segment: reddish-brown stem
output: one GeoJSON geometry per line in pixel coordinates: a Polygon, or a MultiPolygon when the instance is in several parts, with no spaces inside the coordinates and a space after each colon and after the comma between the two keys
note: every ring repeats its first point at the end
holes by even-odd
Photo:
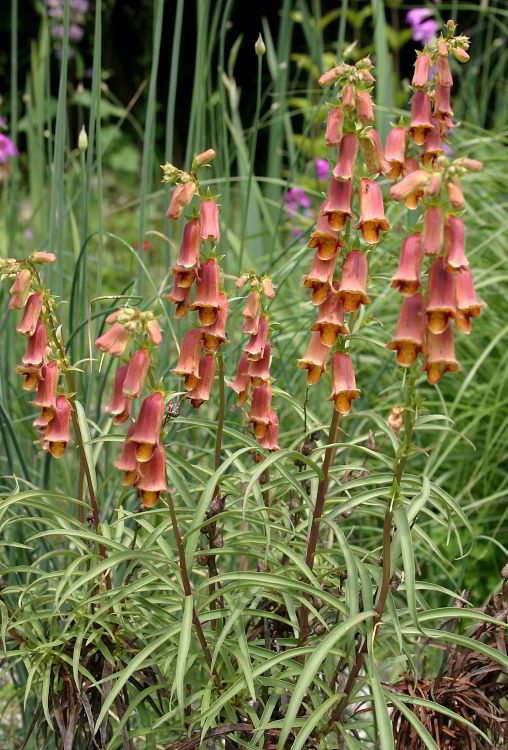
{"type": "MultiPolygon", "coordinates": [[[[312,571],[314,562],[320,527],[320,522],[322,515],[328,486],[329,476],[329,470],[335,450],[334,446],[339,420],[339,412],[334,409],[330,426],[326,451],[323,466],[323,477],[319,483],[317,495],[307,549],[306,560],[306,564],[312,571]]],[[[300,626],[299,647],[304,644],[308,636],[308,620],[309,612],[306,606],[302,605],[300,609],[300,626]]]]}

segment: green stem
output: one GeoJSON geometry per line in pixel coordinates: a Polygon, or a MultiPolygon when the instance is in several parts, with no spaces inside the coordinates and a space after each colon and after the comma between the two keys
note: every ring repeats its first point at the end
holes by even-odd
{"type": "MultiPolygon", "coordinates": [[[[220,351],[218,355],[219,371],[219,412],[216,437],[215,458],[215,471],[220,467],[220,457],[222,442],[225,413],[225,387],[223,354],[220,351]]],[[[217,484],[215,494],[217,494],[218,488],[217,484]]]]}
{"type": "Polygon", "coordinates": [[[257,89],[256,110],[253,131],[253,138],[251,148],[249,172],[246,191],[242,230],[239,257],[238,272],[240,273],[242,268],[244,252],[245,238],[247,226],[248,213],[250,196],[254,167],[254,162],[256,151],[261,101],[262,58],[262,56],[258,56],[257,89]]]}
{"type": "MultiPolygon", "coordinates": [[[[334,444],[339,423],[339,412],[334,408],[328,436],[328,444],[326,449],[323,467],[323,477],[320,481],[314,511],[311,529],[308,542],[306,558],[306,564],[312,571],[314,562],[320,527],[320,521],[322,516],[328,485],[330,467],[335,448],[334,444]]],[[[303,646],[308,636],[308,624],[309,610],[303,603],[300,609],[300,627],[299,646],[303,646]]]]}

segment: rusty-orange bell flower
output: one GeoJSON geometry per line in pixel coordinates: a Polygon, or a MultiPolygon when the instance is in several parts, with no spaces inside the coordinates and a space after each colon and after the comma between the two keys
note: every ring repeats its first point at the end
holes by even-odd
{"type": "Polygon", "coordinates": [[[424,147],[424,151],[422,159],[424,166],[430,166],[434,163],[436,159],[444,153],[444,147],[441,138],[439,126],[435,118],[432,118],[433,126],[432,130],[428,131],[425,137],[424,147]]]}
{"type": "Polygon", "coordinates": [[[178,220],[181,216],[184,207],[190,203],[194,194],[195,194],[197,189],[194,181],[190,181],[177,186],[172,193],[170,204],[166,216],[171,219],[178,220]]]}
{"type": "Polygon", "coordinates": [[[129,330],[122,323],[114,323],[109,330],[96,340],[96,347],[104,353],[108,353],[112,356],[122,356],[129,342],[130,334],[129,330]]]}
{"type": "Polygon", "coordinates": [[[394,338],[387,344],[387,348],[391,349],[396,351],[396,360],[398,364],[404,367],[411,366],[416,360],[418,355],[422,352],[424,344],[425,328],[425,318],[424,316],[425,306],[423,298],[418,294],[414,294],[413,296],[407,297],[403,300],[400,311],[394,338]]]}
{"type": "Polygon", "coordinates": [[[262,359],[268,338],[269,330],[269,322],[266,315],[260,315],[258,331],[256,334],[252,334],[248,342],[244,347],[244,352],[247,354],[250,361],[255,361],[262,359]]]}
{"type": "Polygon", "coordinates": [[[328,111],[327,125],[324,138],[326,145],[330,147],[339,146],[342,138],[342,131],[344,119],[344,112],[342,108],[338,107],[333,107],[328,111]]]}
{"type": "Polygon", "coordinates": [[[390,195],[395,201],[404,200],[407,208],[411,210],[416,209],[418,202],[424,196],[424,189],[430,178],[429,173],[424,170],[417,169],[413,169],[413,164],[414,160],[406,160],[405,167],[408,171],[401,181],[393,185],[390,189],[390,195]]]}
{"type": "Polygon", "coordinates": [[[200,210],[200,217],[201,239],[205,240],[209,240],[215,243],[220,241],[219,206],[214,200],[205,200],[201,203],[200,210]]]}
{"type": "Polygon", "coordinates": [[[435,334],[440,334],[447,328],[449,319],[454,317],[456,310],[454,284],[454,274],[448,271],[443,258],[437,258],[429,270],[428,295],[426,308],[427,324],[430,331],[435,334]]]}
{"type": "Polygon", "coordinates": [[[189,303],[188,299],[190,290],[190,287],[182,287],[178,286],[178,278],[175,274],[173,277],[172,289],[171,293],[163,295],[176,306],[174,314],[177,319],[185,316],[189,309],[189,303]]]}
{"type": "Polygon", "coordinates": [[[124,396],[130,399],[137,399],[143,387],[146,376],[150,367],[151,361],[150,355],[148,349],[141,349],[133,354],[129,363],[122,387],[122,392],[124,396]]]}
{"type": "Polygon", "coordinates": [[[467,270],[469,269],[469,263],[465,254],[465,231],[464,222],[460,218],[450,215],[447,220],[444,232],[444,237],[447,269],[453,272],[467,270]]]}
{"type": "Polygon", "coordinates": [[[312,331],[317,331],[320,336],[320,340],[323,345],[329,347],[333,346],[339,334],[345,335],[350,332],[347,325],[344,321],[344,311],[343,304],[336,290],[334,288],[329,294],[328,298],[319,306],[319,314],[317,320],[312,326],[312,331]]]}
{"type": "Polygon", "coordinates": [[[392,180],[396,180],[401,175],[405,161],[405,157],[407,138],[405,129],[401,127],[393,127],[388,134],[385,144],[384,151],[384,158],[389,168],[387,173],[387,177],[392,180]]]}
{"type": "Polygon", "coordinates": [[[55,413],[44,434],[44,439],[49,451],[54,458],[61,458],[70,439],[69,432],[69,420],[71,412],[71,404],[65,396],[61,395],[56,399],[55,413]]]}
{"type": "Polygon", "coordinates": [[[139,415],[131,434],[127,438],[128,441],[136,444],[136,458],[138,462],[143,463],[147,462],[152,456],[155,446],[159,444],[161,424],[164,411],[164,400],[161,392],[155,392],[143,400],[139,415]]]}
{"type": "Polygon", "coordinates": [[[210,326],[216,321],[219,304],[220,268],[215,258],[211,258],[201,265],[196,287],[196,296],[194,301],[190,306],[191,310],[198,310],[200,324],[203,326],[210,326]]]}
{"type": "Polygon", "coordinates": [[[270,370],[272,347],[270,342],[267,342],[265,346],[262,358],[255,361],[250,361],[249,373],[252,386],[257,387],[270,380],[270,370]]]}
{"type": "MultiPolygon", "coordinates": [[[[335,212],[331,212],[327,215],[321,214],[318,218],[316,227],[312,233],[308,243],[309,248],[317,249],[317,254],[320,259],[326,261],[335,257],[337,252],[343,245],[339,231],[331,226],[330,221],[330,216],[333,215],[334,224],[340,223],[339,213],[335,212]]],[[[329,203],[330,197],[330,193],[328,200],[323,203],[320,209],[322,213],[329,203]]],[[[345,182],[346,186],[351,182],[345,182]]]]}
{"type": "Polygon", "coordinates": [[[200,228],[198,219],[191,219],[185,226],[177,264],[180,268],[190,269],[199,267],[200,253],[200,228]]]}
{"type": "Polygon", "coordinates": [[[403,296],[410,296],[415,294],[420,286],[421,246],[421,237],[419,231],[403,239],[401,246],[401,250],[398,270],[392,277],[391,282],[391,286],[397,289],[403,296]]]}
{"type": "Polygon", "coordinates": [[[330,397],[335,403],[335,410],[341,414],[346,415],[350,413],[352,407],[351,402],[359,397],[360,392],[356,387],[355,372],[351,358],[348,354],[341,352],[335,352],[332,357],[332,392],[330,397]]]}
{"type": "Polygon", "coordinates": [[[422,146],[424,143],[426,134],[431,130],[433,126],[431,120],[431,103],[428,94],[423,91],[418,90],[413,94],[411,105],[411,120],[409,132],[415,144],[422,146]]]}
{"type": "Polygon", "coordinates": [[[185,333],[180,351],[179,364],[171,371],[176,375],[184,377],[184,386],[187,391],[194,389],[199,380],[199,362],[202,343],[202,333],[200,329],[191,329],[185,333]]]}
{"type": "Polygon", "coordinates": [[[227,297],[224,293],[220,293],[219,298],[219,308],[217,312],[217,317],[214,323],[210,326],[202,328],[203,340],[203,345],[206,351],[212,353],[218,350],[221,344],[228,341],[226,331],[226,327],[228,315],[228,301],[227,297]]]}
{"type": "Polygon", "coordinates": [[[139,477],[139,465],[136,457],[137,445],[135,442],[131,442],[130,439],[136,428],[136,424],[134,423],[129,426],[126,439],[123,444],[121,451],[114,463],[115,467],[119,470],[124,472],[123,486],[131,486],[137,484],[139,477]]]}
{"type": "Polygon", "coordinates": [[[252,394],[251,411],[248,422],[254,424],[255,434],[258,440],[264,437],[268,429],[270,422],[270,416],[272,412],[272,387],[270,383],[263,383],[262,385],[253,389],[252,394]]]}
{"type": "Polygon", "coordinates": [[[429,54],[423,53],[419,53],[416,59],[414,72],[411,85],[416,88],[425,87],[428,81],[430,62],[429,54]]]}
{"type": "Polygon", "coordinates": [[[344,134],[339,149],[339,156],[335,167],[333,171],[333,176],[339,180],[351,180],[353,176],[353,171],[357,156],[359,144],[357,137],[353,134],[344,134]]]}
{"type": "Polygon", "coordinates": [[[355,108],[356,92],[356,88],[351,84],[346,84],[343,88],[341,94],[341,103],[344,109],[348,110],[352,110],[355,108]]]}
{"type": "Polygon", "coordinates": [[[454,274],[456,304],[455,323],[457,330],[470,335],[472,328],[471,319],[479,316],[482,310],[487,304],[477,299],[472,273],[468,270],[464,270],[454,274]]]}
{"type": "Polygon", "coordinates": [[[131,412],[132,402],[131,398],[126,398],[122,390],[129,366],[129,363],[117,368],[115,375],[114,387],[111,399],[105,408],[106,412],[114,416],[114,424],[120,424],[126,421],[129,417],[131,412]]]}
{"type": "Polygon", "coordinates": [[[365,125],[375,120],[374,115],[372,99],[370,93],[366,90],[357,90],[355,104],[356,113],[360,121],[365,125]]]}
{"type": "Polygon", "coordinates": [[[435,115],[440,122],[445,124],[447,128],[449,127],[453,117],[453,112],[450,103],[450,99],[451,87],[443,85],[438,81],[436,84],[434,109],[435,115]]]}
{"type": "Polygon", "coordinates": [[[360,205],[360,221],[354,228],[362,230],[363,238],[368,244],[377,244],[380,240],[380,232],[389,230],[390,225],[384,214],[384,209],[383,198],[380,186],[371,180],[365,178],[360,181],[359,195],[360,205]]]}
{"type": "Polygon", "coordinates": [[[449,324],[442,333],[436,334],[429,330],[427,332],[425,351],[424,370],[426,370],[429,384],[436,384],[446,372],[455,372],[459,370],[459,365],[455,355],[453,331],[449,324]]]}
{"type": "Polygon", "coordinates": [[[449,200],[453,209],[459,210],[463,209],[465,204],[463,192],[460,183],[458,179],[450,180],[446,183],[446,185],[449,200]]]}
{"type": "Polygon", "coordinates": [[[42,293],[38,292],[34,292],[27,299],[23,315],[16,328],[17,332],[26,336],[32,336],[35,332],[38,321],[41,313],[43,301],[42,293]]]}
{"type": "Polygon", "coordinates": [[[144,509],[155,507],[159,498],[161,492],[168,492],[166,480],[165,457],[164,450],[161,445],[157,445],[154,450],[149,460],[139,465],[139,477],[137,486],[144,509]]]}
{"type": "Polygon", "coordinates": [[[41,409],[40,415],[34,422],[34,426],[43,427],[48,424],[53,418],[55,414],[57,399],[57,391],[60,375],[60,369],[57,362],[53,361],[42,367],[36,395],[33,404],[41,409]]]}
{"type": "Polygon", "coordinates": [[[326,300],[332,287],[333,274],[336,266],[336,255],[328,260],[320,260],[318,251],[315,256],[309,273],[303,277],[303,286],[312,290],[312,304],[319,305],[326,300]]]}
{"type": "Polygon", "coordinates": [[[28,339],[26,350],[22,358],[23,365],[28,366],[40,366],[44,361],[48,344],[48,336],[46,328],[41,318],[39,318],[34,334],[28,339]]]}
{"type": "Polygon", "coordinates": [[[321,337],[319,331],[313,331],[305,355],[297,361],[298,367],[307,370],[307,383],[309,386],[318,383],[321,377],[322,373],[326,371],[326,365],[330,352],[330,347],[325,345],[321,341],[321,337]]]}
{"type": "Polygon", "coordinates": [[[425,256],[439,255],[443,247],[444,237],[444,214],[439,206],[430,206],[425,210],[424,217],[424,225],[422,239],[422,248],[425,256]]]}
{"type": "MultiPolygon", "coordinates": [[[[328,195],[320,210],[322,215],[327,217],[329,226],[332,230],[338,231],[344,228],[348,219],[352,217],[351,203],[352,201],[352,180],[341,181],[331,177],[328,183],[328,195]]],[[[333,252],[329,255],[334,254],[339,244],[332,239],[331,246],[335,245],[333,252]]],[[[323,255],[320,255],[324,260],[323,255]]]]}
{"type": "Polygon", "coordinates": [[[17,275],[9,291],[11,296],[8,303],[8,309],[20,309],[24,307],[28,298],[30,292],[31,272],[27,269],[22,269],[17,275]]]}
{"type": "Polygon", "coordinates": [[[343,267],[340,281],[338,293],[343,305],[344,313],[352,312],[358,309],[361,304],[370,304],[371,301],[367,293],[368,277],[368,257],[358,250],[352,250],[346,257],[343,267]]]}
{"type": "Polygon", "coordinates": [[[256,289],[250,292],[247,298],[243,311],[243,316],[244,320],[243,325],[243,333],[251,335],[257,334],[259,326],[259,321],[261,313],[261,301],[260,292],[256,289]]]}
{"type": "Polygon", "coordinates": [[[266,450],[275,451],[280,449],[278,442],[279,438],[279,420],[277,414],[273,411],[271,411],[269,417],[269,422],[267,430],[264,436],[259,439],[259,445],[266,450]]]}
{"type": "Polygon", "coordinates": [[[237,403],[240,407],[246,400],[250,384],[250,377],[249,373],[251,365],[252,364],[248,357],[247,353],[243,352],[238,363],[235,379],[231,381],[226,381],[227,386],[237,393],[237,403]]]}
{"type": "Polygon", "coordinates": [[[191,403],[194,408],[199,408],[204,402],[209,400],[214,381],[216,370],[216,358],[211,354],[206,354],[200,358],[199,367],[199,381],[193,390],[187,392],[186,397],[190,399],[191,403]]]}

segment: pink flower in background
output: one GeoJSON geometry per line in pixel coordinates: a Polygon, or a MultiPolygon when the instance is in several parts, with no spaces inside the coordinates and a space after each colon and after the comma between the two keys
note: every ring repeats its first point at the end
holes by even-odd
{"type": "Polygon", "coordinates": [[[18,151],[15,145],[11,139],[4,134],[0,133],[0,164],[4,164],[11,158],[18,155],[18,151]]]}
{"type": "Polygon", "coordinates": [[[439,26],[438,22],[432,18],[428,18],[433,15],[433,11],[428,8],[414,8],[406,13],[406,21],[411,27],[413,40],[421,42],[425,44],[435,37],[439,26]]]}
{"type": "Polygon", "coordinates": [[[328,180],[328,161],[323,159],[316,159],[315,164],[316,171],[316,175],[319,180],[328,180]]]}

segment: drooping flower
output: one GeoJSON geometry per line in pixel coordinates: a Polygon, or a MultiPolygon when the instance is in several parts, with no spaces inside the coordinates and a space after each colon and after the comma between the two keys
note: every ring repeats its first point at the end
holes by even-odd
{"type": "Polygon", "coordinates": [[[261,359],[263,356],[268,337],[269,329],[269,324],[268,319],[265,315],[261,315],[257,334],[252,334],[248,342],[244,348],[244,352],[247,353],[249,360],[254,361],[261,359]]]}
{"type": "Polygon", "coordinates": [[[270,378],[271,350],[272,351],[271,343],[268,341],[265,346],[262,358],[255,361],[250,361],[249,373],[253,387],[258,387],[265,382],[269,382],[270,378]]]}
{"type": "Polygon", "coordinates": [[[333,275],[336,264],[336,255],[328,260],[323,260],[319,258],[319,250],[315,256],[309,273],[303,277],[303,287],[312,289],[312,303],[318,305],[326,300],[332,285],[333,275]]]}
{"type": "Polygon", "coordinates": [[[390,225],[384,214],[384,207],[382,194],[380,186],[371,180],[365,178],[360,181],[360,191],[359,195],[360,205],[360,222],[354,227],[362,231],[363,239],[370,244],[377,244],[380,240],[380,232],[389,230],[390,225]]]}
{"type": "Polygon", "coordinates": [[[149,335],[152,342],[155,346],[159,346],[162,341],[162,334],[161,330],[160,325],[156,319],[151,319],[146,322],[145,325],[147,332],[149,335]]]}
{"type": "Polygon", "coordinates": [[[249,423],[254,424],[255,434],[258,440],[264,437],[268,429],[270,422],[272,399],[272,387],[270,383],[264,383],[260,386],[253,389],[252,394],[251,411],[249,419],[249,423]]]}
{"type": "Polygon", "coordinates": [[[247,298],[247,300],[243,309],[243,316],[244,320],[243,325],[243,333],[251,335],[256,335],[258,331],[261,312],[261,300],[259,291],[256,289],[250,292],[247,298]]]}
{"type": "Polygon", "coordinates": [[[408,367],[414,363],[418,355],[422,352],[424,344],[425,324],[424,311],[425,307],[423,298],[418,293],[404,299],[402,303],[394,337],[387,345],[388,348],[396,351],[396,359],[398,364],[404,367],[408,367]]]}
{"type": "Polygon", "coordinates": [[[251,364],[247,353],[243,352],[238,363],[236,375],[233,381],[226,381],[227,386],[235,391],[238,396],[237,402],[240,407],[245,402],[248,393],[250,382],[250,377],[249,373],[251,364]]]}
{"type": "Polygon", "coordinates": [[[318,383],[321,377],[322,373],[326,371],[326,365],[330,352],[330,347],[325,345],[321,341],[321,334],[317,331],[313,331],[305,355],[297,361],[298,368],[307,369],[307,383],[309,386],[318,383]]]}
{"type": "Polygon", "coordinates": [[[319,306],[319,314],[317,320],[312,326],[312,331],[318,331],[320,336],[320,340],[323,345],[329,347],[333,346],[339,334],[347,334],[349,331],[347,324],[344,323],[344,310],[342,301],[334,288],[329,294],[328,298],[319,306]]]}
{"type": "Polygon", "coordinates": [[[391,279],[391,286],[397,289],[402,295],[407,296],[414,295],[420,286],[421,245],[421,234],[418,232],[407,237],[402,241],[400,254],[399,267],[397,271],[391,279]]]}
{"type": "Polygon", "coordinates": [[[449,87],[453,87],[453,80],[448,61],[448,56],[439,55],[436,62],[436,75],[440,85],[442,86],[449,87]]]}
{"type": "Polygon", "coordinates": [[[159,443],[162,417],[164,412],[164,400],[161,392],[156,392],[145,398],[142,404],[138,418],[131,433],[126,439],[130,442],[136,444],[136,458],[138,462],[143,463],[147,462],[151,457],[155,448],[159,443]]]}
{"type": "Polygon", "coordinates": [[[151,361],[150,355],[148,349],[141,349],[133,354],[129,363],[127,371],[125,375],[122,390],[123,395],[129,399],[137,399],[143,387],[146,376],[150,367],[151,361]]]}
{"type": "Polygon", "coordinates": [[[426,370],[429,384],[436,384],[446,372],[455,372],[459,370],[459,365],[455,356],[453,330],[449,324],[441,333],[437,334],[429,330],[427,333],[425,352],[424,370],[426,370]]]}
{"type": "Polygon", "coordinates": [[[444,234],[447,269],[452,272],[468,270],[470,266],[465,254],[465,230],[464,223],[460,218],[450,215],[447,220],[445,227],[444,234]]]}
{"type": "Polygon", "coordinates": [[[385,160],[379,134],[374,128],[370,128],[359,141],[362,149],[365,164],[368,175],[374,175],[380,173],[385,173],[389,172],[391,168],[385,160]]]}
{"type": "Polygon", "coordinates": [[[219,208],[217,203],[213,200],[205,200],[201,203],[200,210],[200,229],[201,239],[208,240],[217,243],[220,239],[219,208]]]}
{"type": "Polygon", "coordinates": [[[173,192],[171,197],[171,201],[167,213],[167,217],[174,220],[180,219],[183,210],[191,201],[194,194],[198,191],[194,181],[189,181],[177,186],[173,192]]]}
{"type": "Polygon", "coordinates": [[[22,269],[17,275],[9,291],[11,296],[8,305],[8,309],[20,309],[25,306],[30,293],[31,272],[27,269],[22,269]]]}
{"type": "Polygon", "coordinates": [[[341,101],[343,108],[350,111],[355,108],[356,94],[356,88],[351,84],[346,84],[343,88],[341,94],[341,101]]]}
{"type": "Polygon", "coordinates": [[[198,219],[193,219],[186,223],[184,229],[183,237],[180,249],[177,265],[183,268],[194,268],[199,267],[200,251],[200,228],[198,219]]]}
{"type": "Polygon", "coordinates": [[[55,412],[44,434],[44,441],[47,445],[49,451],[54,458],[61,458],[70,439],[69,432],[69,421],[71,410],[71,404],[65,396],[61,394],[56,401],[55,412]]]}
{"type": "Polygon", "coordinates": [[[197,282],[195,300],[190,306],[191,310],[198,310],[200,324],[203,326],[209,326],[213,324],[217,317],[217,312],[219,308],[219,298],[220,268],[215,258],[211,258],[201,265],[197,282]]]}
{"type": "Polygon", "coordinates": [[[120,424],[124,422],[129,418],[131,411],[132,401],[123,394],[123,387],[129,366],[129,363],[117,368],[115,375],[115,380],[111,399],[105,408],[106,412],[113,415],[115,424],[120,424]]]}
{"type": "Polygon", "coordinates": [[[339,180],[351,180],[353,175],[353,170],[357,156],[359,144],[357,137],[353,134],[347,134],[343,136],[339,149],[339,157],[333,172],[333,176],[339,180]]]}
{"type": "Polygon", "coordinates": [[[389,133],[386,140],[384,150],[384,158],[390,168],[387,174],[389,179],[394,180],[398,178],[402,172],[405,160],[406,143],[407,139],[405,129],[401,127],[393,127],[389,133]]]}
{"type": "Polygon", "coordinates": [[[327,125],[324,138],[326,145],[330,147],[339,146],[342,138],[342,131],[344,119],[344,112],[342,108],[338,107],[333,107],[328,111],[327,125]]]}
{"type": "Polygon", "coordinates": [[[430,206],[425,210],[424,217],[424,226],[422,240],[422,247],[423,251],[426,256],[436,255],[440,254],[443,246],[444,234],[444,216],[440,206],[430,206]]]}
{"type": "Polygon", "coordinates": [[[41,409],[40,415],[34,422],[34,426],[42,427],[47,426],[54,416],[57,402],[57,391],[60,374],[60,368],[55,360],[42,367],[36,395],[33,404],[41,409]]]}
{"type": "Polygon", "coordinates": [[[196,387],[199,380],[199,362],[202,343],[202,334],[200,329],[192,329],[186,332],[181,346],[178,366],[171,371],[176,375],[184,377],[184,388],[189,391],[196,387]]]}
{"type": "Polygon", "coordinates": [[[273,411],[271,411],[269,417],[269,422],[267,430],[264,436],[259,441],[260,446],[266,450],[275,451],[280,449],[278,442],[279,438],[279,420],[277,414],[273,411]]]}
{"type": "Polygon", "coordinates": [[[29,296],[25,306],[24,312],[22,317],[16,328],[17,332],[26,336],[32,336],[35,332],[38,320],[42,309],[43,299],[42,293],[38,292],[34,292],[29,296]]]}
{"type": "Polygon", "coordinates": [[[409,132],[416,145],[424,145],[425,137],[428,132],[432,130],[433,126],[431,120],[431,103],[428,94],[423,91],[418,90],[413,94],[411,105],[411,120],[409,132]]]}
{"type": "Polygon", "coordinates": [[[370,304],[371,301],[367,293],[368,277],[368,257],[358,250],[352,250],[346,257],[343,267],[339,286],[338,295],[343,305],[343,309],[345,313],[352,312],[358,309],[361,304],[370,304]]]}
{"type": "Polygon", "coordinates": [[[132,486],[136,484],[139,478],[138,462],[136,457],[137,445],[135,442],[131,442],[130,439],[136,428],[136,424],[134,422],[128,429],[126,440],[123,443],[121,452],[114,463],[115,467],[124,473],[123,486],[132,486]]]}
{"type": "Polygon", "coordinates": [[[355,107],[357,116],[364,125],[374,121],[374,114],[372,100],[370,93],[366,90],[357,90],[356,93],[355,107]]]}
{"type": "Polygon", "coordinates": [[[439,81],[436,84],[434,110],[435,114],[438,120],[445,124],[446,128],[450,127],[453,116],[453,112],[450,103],[450,98],[451,90],[449,86],[442,85],[439,81]]]}
{"type": "Polygon", "coordinates": [[[225,294],[221,293],[219,296],[219,308],[217,312],[217,316],[215,321],[212,325],[202,328],[203,344],[205,350],[211,353],[217,351],[222,343],[227,342],[226,327],[228,315],[228,300],[225,294]]]}
{"type": "Polygon", "coordinates": [[[173,284],[173,290],[175,286],[185,289],[190,289],[192,286],[198,275],[198,267],[186,268],[177,264],[172,267],[172,274],[174,279],[173,284]]]}
{"type": "MultiPolygon", "coordinates": [[[[319,215],[315,229],[312,233],[308,245],[309,248],[317,249],[317,255],[321,260],[326,261],[335,257],[338,249],[344,245],[340,237],[339,231],[331,227],[329,216],[319,215]]],[[[329,201],[325,201],[320,208],[322,212],[329,201]]],[[[338,213],[333,217],[336,224],[339,220],[338,213]]],[[[351,183],[345,183],[346,185],[351,183]]]]}
{"type": "Polygon", "coordinates": [[[172,290],[170,294],[163,295],[176,306],[174,314],[176,318],[184,317],[187,313],[189,309],[188,296],[189,298],[190,287],[182,287],[178,286],[178,278],[175,274],[173,277],[172,290]]]}
{"type": "Polygon", "coordinates": [[[139,478],[137,483],[137,487],[140,494],[141,501],[145,509],[155,507],[159,498],[161,492],[168,492],[165,473],[165,456],[163,446],[157,445],[148,461],[139,465],[139,478]]]}
{"type": "Polygon", "coordinates": [[[424,148],[424,153],[422,159],[424,166],[430,166],[435,162],[436,158],[444,153],[444,147],[442,143],[439,126],[433,117],[433,126],[432,130],[428,131],[425,137],[424,148]]]}
{"type": "MultiPolygon", "coordinates": [[[[333,231],[338,231],[344,228],[348,219],[352,217],[351,203],[352,199],[352,180],[342,181],[331,177],[328,182],[328,194],[326,199],[321,208],[321,214],[328,218],[328,225],[333,231]]],[[[339,246],[339,237],[329,240],[329,257],[333,256],[339,246]]],[[[326,259],[323,255],[323,250],[321,250],[320,257],[326,259]]],[[[312,235],[314,239],[315,231],[312,235]]]]}
{"type": "Polygon", "coordinates": [[[41,371],[42,367],[37,365],[20,365],[16,367],[16,373],[24,377],[23,386],[23,390],[28,391],[34,391],[38,389],[38,386],[41,379],[41,371]]]}
{"type": "Polygon", "coordinates": [[[421,87],[425,87],[428,81],[430,64],[430,59],[427,53],[419,53],[416,58],[414,75],[413,76],[411,85],[416,88],[421,87]]]}
{"type": "Polygon", "coordinates": [[[360,392],[356,387],[355,373],[352,360],[348,354],[341,352],[335,352],[332,357],[332,392],[329,400],[334,400],[335,404],[335,410],[344,415],[349,414],[351,410],[351,402],[359,397],[360,392]]]}
{"type": "Polygon", "coordinates": [[[112,356],[121,356],[124,352],[130,339],[130,332],[122,323],[114,323],[109,330],[96,340],[96,346],[99,350],[112,356]]]}
{"type": "Polygon", "coordinates": [[[415,160],[406,160],[405,167],[408,168],[408,174],[399,182],[393,185],[390,189],[390,195],[395,201],[404,200],[407,208],[411,210],[416,209],[418,202],[424,195],[424,188],[427,184],[430,178],[428,172],[418,169],[411,169],[412,165],[410,163],[415,160]]]}
{"type": "Polygon", "coordinates": [[[449,180],[446,184],[447,191],[449,200],[451,204],[454,209],[459,210],[463,209],[465,204],[464,200],[464,196],[461,187],[460,182],[456,179],[454,180],[449,180]]]}
{"type": "Polygon", "coordinates": [[[186,397],[190,399],[191,403],[194,408],[199,408],[204,402],[209,400],[214,381],[216,370],[216,358],[211,354],[206,354],[200,358],[199,367],[199,381],[193,390],[187,392],[186,397]]]}
{"type": "Polygon", "coordinates": [[[469,335],[472,329],[471,319],[479,316],[482,309],[486,306],[485,303],[477,299],[472,273],[468,270],[464,270],[454,274],[456,304],[455,323],[458,330],[469,335]]]}
{"type": "Polygon", "coordinates": [[[454,274],[449,272],[446,267],[443,259],[438,258],[431,267],[429,273],[428,292],[428,296],[426,308],[427,324],[430,331],[435,334],[440,334],[447,328],[449,319],[453,317],[456,311],[454,285],[454,274]]]}
{"type": "Polygon", "coordinates": [[[44,360],[48,343],[48,336],[46,328],[41,318],[39,318],[34,334],[28,339],[26,350],[22,358],[23,365],[30,366],[40,366],[44,360]]]}

